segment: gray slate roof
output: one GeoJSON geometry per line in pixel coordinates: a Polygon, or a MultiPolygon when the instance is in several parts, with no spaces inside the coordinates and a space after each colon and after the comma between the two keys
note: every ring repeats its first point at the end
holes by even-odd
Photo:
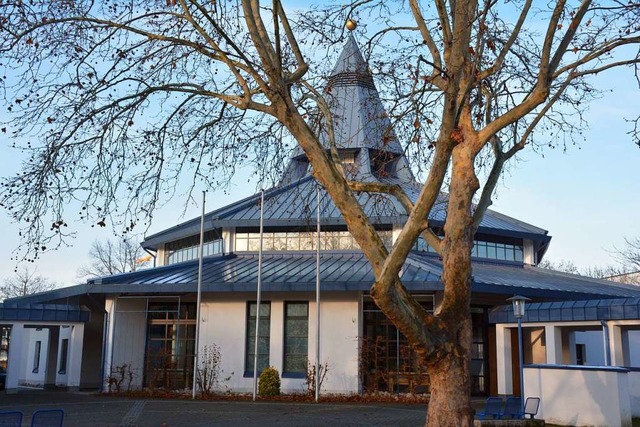
{"type": "MultiPolygon", "coordinates": [[[[390,120],[381,101],[368,66],[362,55],[352,34],[349,34],[347,41],[328,80],[324,95],[331,111],[336,145],[340,149],[370,149],[384,151],[397,154],[403,154],[403,149],[398,140],[390,120]]],[[[325,147],[329,148],[329,140],[325,122],[320,130],[320,139],[325,147]]],[[[302,149],[297,149],[294,158],[303,154],[302,149]]]]}
{"type": "MultiPolygon", "coordinates": [[[[477,260],[473,262],[473,276],[472,291],[477,293],[503,295],[518,294],[537,299],[591,299],[633,297],[640,298],[640,287],[593,279],[539,268],[506,263],[484,262],[477,260]]],[[[12,303],[39,303],[86,294],[171,294],[197,292],[198,261],[187,262],[92,280],[84,285],[60,289],[32,296],[8,300],[12,303]]],[[[315,290],[316,264],[316,252],[265,252],[263,260],[262,291],[306,292],[315,290]]],[[[207,257],[203,261],[202,292],[255,292],[257,287],[258,253],[239,253],[230,255],[207,257]]],[[[365,255],[358,251],[328,251],[321,253],[321,289],[325,291],[367,291],[375,280],[365,255]]],[[[436,256],[415,252],[409,256],[401,274],[402,281],[409,290],[416,292],[427,292],[441,290],[442,262],[436,256]]]]}
{"type": "MultiPolygon", "coordinates": [[[[403,153],[380,99],[367,64],[362,55],[351,33],[329,79],[326,95],[329,99],[336,133],[336,143],[340,150],[359,151],[356,164],[358,180],[375,181],[400,185],[415,203],[422,187],[414,180],[411,171],[405,170],[403,153]],[[371,169],[371,160],[377,151],[391,151],[397,158],[400,171],[395,177],[376,177],[371,169]]],[[[315,224],[317,183],[309,174],[305,162],[295,156],[291,161],[290,169],[297,178],[284,180],[283,185],[265,191],[265,226],[303,226],[315,224]]],[[[536,251],[542,255],[550,238],[545,230],[492,211],[487,211],[478,232],[522,238],[532,238],[536,243],[536,251]]],[[[228,226],[254,227],[259,225],[260,217],[259,194],[206,214],[205,229],[228,226]]],[[[395,198],[388,195],[362,193],[356,197],[373,224],[403,224],[407,217],[405,211],[395,198]]],[[[157,249],[167,242],[198,234],[200,230],[200,218],[195,219],[147,237],[142,246],[148,249],[157,249]]],[[[322,189],[321,221],[323,225],[341,225],[345,224],[340,212],[322,189]]],[[[444,223],[446,215],[444,194],[429,216],[432,225],[437,227],[444,223]]],[[[326,133],[321,133],[321,137],[326,139],[326,133]]]]}
{"type": "MultiPolygon", "coordinates": [[[[297,182],[265,191],[264,226],[306,226],[316,224],[317,185],[313,177],[309,176],[297,182]]],[[[250,197],[209,213],[205,217],[205,229],[228,226],[258,226],[260,219],[260,195],[256,194],[250,197]]],[[[549,242],[550,238],[545,230],[490,210],[488,210],[479,228],[480,232],[519,237],[531,238],[537,241],[549,242]]],[[[389,195],[361,193],[357,196],[359,202],[374,224],[403,224],[407,217],[403,208],[395,198],[389,195]]],[[[155,249],[165,242],[197,234],[200,229],[200,219],[196,218],[177,226],[147,237],[141,246],[151,249],[155,249]]],[[[324,190],[321,189],[321,224],[326,225],[341,225],[345,224],[341,214],[324,190]]],[[[446,215],[444,195],[431,213],[430,220],[435,227],[443,223],[446,215]]],[[[416,184],[401,183],[411,200],[415,201],[420,193],[416,184]]],[[[391,179],[382,180],[394,184],[398,182],[391,179]]]]}

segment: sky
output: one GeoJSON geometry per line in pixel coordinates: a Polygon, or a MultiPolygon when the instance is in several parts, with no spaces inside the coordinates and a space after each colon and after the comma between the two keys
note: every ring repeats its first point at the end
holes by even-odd
{"type": "MultiPolygon", "coordinates": [[[[640,113],[640,100],[638,87],[630,71],[600,75],[596,84],[602,89],[612,89],[605,96],[591,103],[586,117],[590,128],[583,130],[586,141],[578,146],[571,146],[565,153],[560,149],[550,149],[538,154],[527,149],[503,177],[491,209],[548,230],[552,238],[546,258],[554,261],[571,260],[579,267],[600,266],[614,263],[613,251],[624,246],[624,238],[640,236],[640,149],[627,134],[631,125],[624,121],[640,113]]],[[[95,240],[103,241],[114,237],[108,228],[94,228],[86,225],[79,228],[79,237],[72,242],[72,246],[43,254],[37,262],[26,266],[61,286],[68,286],[84,281],[76,275],[79,268],[89,263],[88,251],[95,240]]],[[[10,260],[13,251],[19,243],[17,227],[11,223],[6,211],[0,210],[0,230],[3,237],[0,247],[0,281],[12,276],[16,263],[10,260]]],[[[236,176],[229,189],[208,193],[206,210],[210,211],[252,194],[256,188],[255,182],[248,182],[249,171],[243,170],[236,176]]],[[[182,216],[184,205],[169,204],[154,214],[154,221],[147,233],[152,234],[199,215],[201,207],[193,203],[186,207],[186,214],[182,216]]],[[[15,153],[8,149],[9,141],[0,139],[0,176],[16,170],[17,164],[15,153]]],[[[335,57],[329,59],[334,62],[341,49],[336,49],[335,57]]]]}

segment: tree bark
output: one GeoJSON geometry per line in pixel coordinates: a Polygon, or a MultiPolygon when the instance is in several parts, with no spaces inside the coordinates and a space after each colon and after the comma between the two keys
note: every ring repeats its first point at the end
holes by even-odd
{"type": "Polygon", "coordinates": [[[437,313],[442,320],[448,339],[448,347],[447,356],[430,363],[431,393],[426,426],[472,426],[474,412],[470,404],[470,360],[472,337],[470,306],[471,296],[471,251],[473,243],[473,227],[472,202],[473,196],[479,187],[479,183],[474,171],[474,162],[477,152],[473,148],[474,136],[472,132],[467,132],[463,141],[453,149],[452,174],[443,245],[443,271],[442,280],[444,287],[443,301],[437,313]]]}
{"type": "MultiPolygon", "coordinates": [[[[450,427],[471,426],[473,422],[474,411],[470,407],[468,394],[470,389],[469,364],[468,355],[456,354],[431,366],[429,370],[431,395],[429,400],[426,424],[427,426],[450,427]]],[[[470,313],[464,313],[465,320],[461,326],[460,330],[470,330],[470,313]]]]}

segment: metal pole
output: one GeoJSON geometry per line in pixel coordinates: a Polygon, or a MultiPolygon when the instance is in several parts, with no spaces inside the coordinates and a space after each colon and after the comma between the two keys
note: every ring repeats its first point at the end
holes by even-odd
{"type": "Polygon", "coordinates": [[[253,384],[253,401],[255,401],[257,397],[257,393],[258,377],[257,378],[258,362],[259,332],[260,318],[261,290],[262,255],[263,251],[263,228],[264,206],[264,191],[261,191],[260,208],[260,241],[258,259],[257,293],[256,314],[255,339],[254,348],[254,361],[253,384]]]}
{"type": "Polygon", "coordinates": [[[525,392],[524,383],[524,378],[523,355],[523,351],[522,328],[522,318],[518,317],[518,336],[519,358],[520,372],[521,402],[521,410],[524,411],[524,396],[525,392]]]}
{"type": "Polygon", "coordinates": [[[320,188],[318,185],[317,190],[317,236],[316,259],[316,355],[315,378],[315,401],[318,402],[320,393],[320,346],[320,251],[321,237],[320,214],[320,188]]]}
{"type": "Polygon", "coordinates": [[[396,372],[395,376],[396,386],[396,393],[400,393],[399,377],[400,367],[400,334],[399,329],[396,328],[396,372]]]}
{"type": "MultiPolygon", "coordinates": [[[[198,269],[197,290],[196,320],[195,329],[194,365],[193,366],[192,393],[192,399],[195,399],[196,393],[196,384],[198,365],[200,319],[201,293],[201,283],[202,279],[203,257],[204,231],[205,205],[205,198],[206,192],[202,191],[202,208],[200,234],[199,261],[198,269]]],[[[180,314],[178,311],[178,323],[179,321],[180,314]]]]}

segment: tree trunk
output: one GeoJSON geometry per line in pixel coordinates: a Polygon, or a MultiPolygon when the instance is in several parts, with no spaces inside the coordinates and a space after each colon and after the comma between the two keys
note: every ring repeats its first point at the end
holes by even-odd
{"type": "MultiPolygon", "coordinates": [[[[431,394],[428,407],[426,426],[435,427],[450,427],[471,426],[473,422],[474,411],[470,408],[469,395],[469,385],[470,379],[468,367],[469,363],[467,355],[453,355],[432,366],[429,371],[431,394]]],[[[461,329],[470,329],[470,316],[464,316],[469,318],[461,329]]]]}
{"type": "Polygon", "coordinates": [[[432,392],[428,409],[427,426],[472,426],[474,412],[470,405],[470,355],[472,343],[471,312],[470,312],[472,267],[471,262],[471,251],[473,243],[472,210],[472,198],[479,185],[473,168],[475,156],[475,152],[461,144],[453,150],[452,173],[442,254],[443,258],[443,269],[442,280],[444,287],[443,301],[437,312],[443,322],[448,340],[446,355],[432,362],[430,366],[431,388],[432,392]]]}

